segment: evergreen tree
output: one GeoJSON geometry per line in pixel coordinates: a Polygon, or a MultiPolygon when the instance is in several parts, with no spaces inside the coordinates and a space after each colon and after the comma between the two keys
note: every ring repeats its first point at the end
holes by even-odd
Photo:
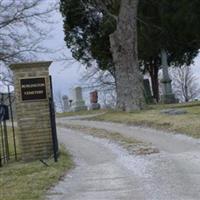
{"type": "Polygon", "coordinates": [[[129,111],[141,109],[143,107],[144,101],[142,83],[142,77],[138,65],[137,40],[137,25],[136,18],[137,14],[138,0],[125,0],[121,1],[115,0],[96,0],[92,1],[88,0],[61,0],[61,9],[64,19],[65,39],[68,47],[71,48],[73,56],[78,60],[89,65],[90,65],[94,58],[102,69],[108,69],[114,76],[116,81],[117,101],[117,105],[119,109],[129,111]]]}

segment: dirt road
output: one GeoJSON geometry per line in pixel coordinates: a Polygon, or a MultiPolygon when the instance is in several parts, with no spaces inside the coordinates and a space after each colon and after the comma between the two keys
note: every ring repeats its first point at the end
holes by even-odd
{"type": "Polygon", "coordinates": [[[158,131],[136,127],[131,127],[124,125],[111,123],[87,121],[62,118],[57,121],[63,124],[77,124],[79,125],[105,129],[111,131],[116,131],[127,137],[132,137],[142,141],[151,143],[155,146],[160,149],[160,153],[146,156],[139,156],[129,155],[125,150],[109,141],[104,139],[99,139],[70,130],[59,127],[59,139],[73,155],[77,166],[58,185],[49,192],[48,199],[55,200],[119,200],[141,200],[145,199],[150,200],[196,200],[200,199],[200,141],[184,136],[175,135],[158,131]]]}

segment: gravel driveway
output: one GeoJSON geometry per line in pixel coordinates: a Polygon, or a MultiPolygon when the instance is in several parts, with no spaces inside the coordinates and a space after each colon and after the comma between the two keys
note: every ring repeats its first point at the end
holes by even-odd
{"type": "Polygon", "coordinates": [[[53,200],[141,200],[200,200],[200,141],[185,136],[175,135],[155,130],[136,127],[132,127],[120,124],[103,122],[95,122],[75,119],[61,118],[57,122],[64,124],[76,124],[90,127],[101,128],[111,131],[115,131],[120,133],[126,137],[131,137],[146,142],[151,143],[159,149],[161,153],[144,156],[138,156],[130,155],[123,149],[117,145],[107,140],[94,138],[69,129],[59,128],[58,133],[59,139],[73,155],[77,166],[54,188],[48,193],[48,199],[53,200]]]}

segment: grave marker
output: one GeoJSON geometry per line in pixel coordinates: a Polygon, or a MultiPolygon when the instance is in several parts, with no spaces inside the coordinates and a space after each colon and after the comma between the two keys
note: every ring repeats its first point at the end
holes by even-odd
{"type": "Polygon", "coordinates": [[[77,87],[75,88],[74,89],[74,100],[72,104],[72,109],[74,112],[83,110],[87,110],[87,106],[85,105],[85,101],[83,100],[82,93],[82,89],[81,87],[77,87]]]}
{"type": "Polygon", "coordinates": [[[154,102],[153,100],[153,96],[152,95],[150,86],[149,79],[143,79],[144,90],[144,94],[145,100],[147,104],[150,104],[154,102]]]}
{"type": "Polygon", "coordinates": [[[167,54],[166,50],[163,49],[161,52],[161,60],[163,75],[163,77],[161,81],[162,83],[162,88],[163,94],[161,96],[161,102],[168,104],[172,103],[176,103],[175,95],[173,94],[172,89],[171,83],[172,81],[169,76],[168,68],[169,68],[167,60],[167,54]]]}
{"type": "Polygon", "coordinates": [[[90,110],[99,110],[100,108],[100,104],[98,102],[98,93],[96,90],[92,92],[90,92],[90,110]]]}
{"type": "Polygon", "coordinates": [[[69,99],[67,95],[63,95],[65,96],[62,96],[63,104],[63,110],[64,112],[68,112],[70,110],[69,99]]]}

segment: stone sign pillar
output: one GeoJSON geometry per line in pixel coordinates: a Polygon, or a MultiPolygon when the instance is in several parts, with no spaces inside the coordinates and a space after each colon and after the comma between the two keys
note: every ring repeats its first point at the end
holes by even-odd
{"type": "Polygon", "coordinates": [[[163,93],[161,97],[161,102],[166,103],[174,103],[176,102],[175,97],[176,96],[172,93],[172,89],[171,82],[172,82],[169,76],[168,68],[169,66],[168,67],[167,56],[167,52],[164,50],[162,50],[161,53],[161,58],[163,75],[163,79],[161,81],[162,85],[162,89],[163,93]]]}
{"type": "Polygon", "coordinates": [[[100,109],[100,104],[98,102],[98,93],[96,90],[90,93],[90,109],[92,110],[96,110],[100,109]]]}
{"type": "Polygon", "coordinates": [[[78,87],[74,88],[74,95],[73,93],[74,97],[74,100],[72,104],[72,109],[74,112],[83,110],[87,110],[87,106],[86,106],[82,96],[82,89],[81,87],[78,87]]]}
{"type": "Polygon", "coordinates": [[[40,159],[44,159],[50,157],[53,151],[52,136],[50,118],[49,102],[49,98],[51,95],[49,73],[48,69],[51,63],[52,62],[38,62],[34,63],[29,63],[13,64],[9,67],[12,69],[14,75],[14,79],[16,102],[16,111],[18,127],[18,135],[20,148],[21,150],[22,160],[26,161],[40,159]]]}

